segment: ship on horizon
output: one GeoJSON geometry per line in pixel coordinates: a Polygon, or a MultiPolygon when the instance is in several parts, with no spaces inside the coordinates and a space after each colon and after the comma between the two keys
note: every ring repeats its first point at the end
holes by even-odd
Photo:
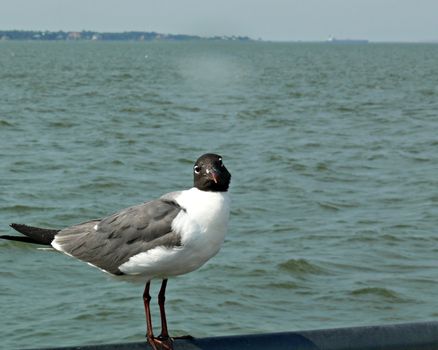
{"type": "Polygon", "coordinates": [[[370,42],[366,39],[339,39],[332,36],[330,36],[327,40],[328,43],[345,44],[366,44],[370,42]]]}

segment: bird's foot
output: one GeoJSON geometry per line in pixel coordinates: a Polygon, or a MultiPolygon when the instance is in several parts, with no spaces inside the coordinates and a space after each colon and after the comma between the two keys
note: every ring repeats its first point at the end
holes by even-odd
{"type": "Polygon", "coordinates": [[[161,336],[156,337],[152,336],[147,336],[147,340],[153,349],[154,350],[173,350],[173,342],[172,338],[168,337],[164,337],[160,335],[161,336]]]}

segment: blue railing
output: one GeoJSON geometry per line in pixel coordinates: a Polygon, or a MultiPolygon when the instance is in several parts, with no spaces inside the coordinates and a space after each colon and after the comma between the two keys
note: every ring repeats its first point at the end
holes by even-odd
{"type": "MultiPolygon", "coordinates": [[[[187,339],[175,339],[174,350],[283,350],[417,350],[438,350],[438,321],[432,322],[425,322],[359,327],[328,329],[305,331],[246,335],[229,336],[187,339]]],[[[145,342],[136,343],[114,344],[71,347],[57,348],[64,350],[147,350],[152,348],[145,342]]]]}

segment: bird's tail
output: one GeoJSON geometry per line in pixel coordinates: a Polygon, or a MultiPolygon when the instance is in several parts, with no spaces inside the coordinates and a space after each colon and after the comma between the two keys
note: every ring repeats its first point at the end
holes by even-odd
{"type": "Polygon", "coordinates": [[[21,224],[12,223],[10,226],[17,231],[25,235],[26,236],[18,236],[4,235],[0,236],[0,238],[4,239],[24,242],[38,244],[46,245],[50,245],[53,240],[55,236],[60,230],[34,227],[21,224]]]}

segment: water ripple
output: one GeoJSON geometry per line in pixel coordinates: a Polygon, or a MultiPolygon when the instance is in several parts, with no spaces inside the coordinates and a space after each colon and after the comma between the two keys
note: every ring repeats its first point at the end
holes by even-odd
{"type": "Polygon", "coordinates": [[[290,259],[278,265],[278,267],[285,271],[295,275],[318,274],[324,274],[325,270],[316,264],[310,262],[305,259],[290,259]]]}
{"type": "Polygon", "coordinates": [[[351,293],[352,296],[360,298],[363,297],[377,298],[383,300],[387,303],[395,303],[408,302],[403,298],[399,294],[392,290],[387,288],[371,287],[364,288],[354,289],[351,293]]]}
{"type": "MultiPolygon", "coordinates": [[[[13,234],[7,223],[14,221],[50,227],[63,227],[110,213],[178,189],[191,186],[193,160],[203,152],[219,152],[233,175],[231,187],[232,209],[229,233],[220,253],[197,272],[168,280],[168,314],[173,334],[195,333],[195,337],[380,323],[390,320],[411,321],[437,318],[434,288],[436,279],[438,182],[436,174],[438,117],[436,45],[387,44],[337,47],[317,44],[174,42],[129,43],[77,42],[2,42],[0,81],[0,213],[0,234],[13,234]]],[[[0,242],[2,328],[0,334],[4,348],[34,348],[144,340],[143,285],[119,282],[86,265],[69,258],[15,242],[0,242]],[[29,298],[28,291],[45,298],[29,298]]],[[[154,320],[159,315],[155,297],[160,283],[153,282],[154,320]]]]}

